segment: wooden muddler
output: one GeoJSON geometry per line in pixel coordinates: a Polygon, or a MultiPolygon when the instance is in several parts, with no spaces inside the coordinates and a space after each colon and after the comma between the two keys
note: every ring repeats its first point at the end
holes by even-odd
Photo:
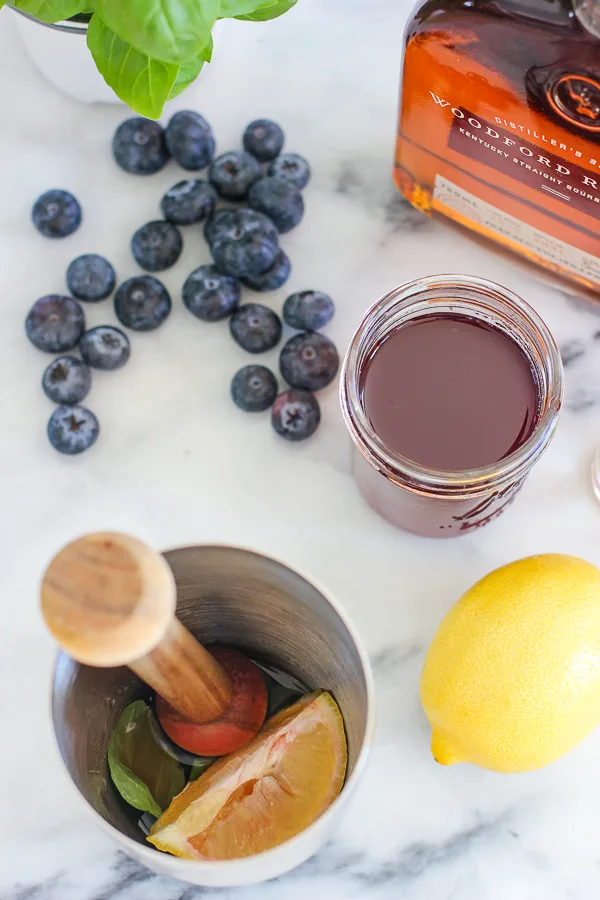
{"type": "Polygon", "coordinates": [[[59,645],[77,661],[91,666],[104,667],[126,665],[184,716],[196,723],[208,722],[222,715],[230,704],[232,693],[230,678],[219,663],[205,650],[175,616],[176,588],[173,574],[163,557],[135,538],[120,533],[98,533],[85,536],[69,544],[52,560],[43,577],[41,589],[41,607],[46,624],[59,645]]]}

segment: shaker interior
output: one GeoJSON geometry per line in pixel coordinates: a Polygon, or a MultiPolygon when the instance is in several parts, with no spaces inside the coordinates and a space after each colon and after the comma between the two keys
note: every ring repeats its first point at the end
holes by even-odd
{"type": "MultiPolygon", "coordinates": [[[[322,594],[300,575],[268,557],[235,548],[207,546],[177,549],[164,554],[176,577],[178,599],[177,614],[186,626],[205,644],[220,642],[233,644],[290,673],[311,689],[329,689],[340,706],[346,727],[349,754],[348,775],[352,772],[366,735],[368,695],[362,661],[346,625],[322,594]]],[[[149,847],[137,825],[139,814],[124,803],[111,782],[106,757],[109,735],[123,708],[134,700],[148,695],[148,688],[128,668],[100,669],[80,665],[61,652],[58,657],[54,673],[52,711],[59,750],[73,780],[82,795],[103,818],[126,835],[149,847]]]]}

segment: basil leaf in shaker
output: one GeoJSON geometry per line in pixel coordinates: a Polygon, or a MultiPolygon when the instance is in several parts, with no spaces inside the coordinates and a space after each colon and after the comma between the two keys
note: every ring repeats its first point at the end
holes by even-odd
{"type": "Polygon", "coordinates": [[[185,785],[185,776],[182,766],[161,748],[154,739],[151,728],[153,713],[145,701],[139,700],[126,707],[113,729],[108,746],[108,762],[112,780],[121,795],[131,806],[158,817],[185,785]]]}

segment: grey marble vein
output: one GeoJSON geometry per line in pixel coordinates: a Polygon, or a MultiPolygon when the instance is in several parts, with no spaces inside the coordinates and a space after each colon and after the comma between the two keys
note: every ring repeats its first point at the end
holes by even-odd
{"type": "Polygon", "coordinates": [[[397,673],[405,664],[422,655],[424,649],[421,645],[413,644],[408,646],[400,645],[392,645],[384,647],[371,658],[373,669],[376,675],[382,675],[386,676],[397,673]]]}
{"type": "Polygon", "coordinates": [[[600,389],[580,387],[568,392],[565,402],[565,408],[574,413],[581,413],[597,405],[600,398],[600,389]]]}
{"type": "Polygon", "coordinates": [[[431,220],[410,205],[394,187],[389,160],[368,159],[360,160],[352,159],[344,160],[339,166],[334,178],[334,190],[336,194],[362,206],[365,210],[380,217],[389,228],[390,233],[427,231],[432,225],[431,220]]]}
{"type": "Polygon", "coordinates": [[[41,883],[24,886],[20,885],[16,886],[7,893],[0,893],[0,900],[44,900],[45,895],[53,891],[54,887],[60,884],[63,877],[63,873],[59,873],[41,883]]]}
{"type": "Polygon", "coordinates": [[[415,208],[396,190],[392,189],[383,204],[384,221],[389,225],[393,234],[405,231],[413,231],[421,233],[426,233],[434,227],[433,221],[415,208]]]}
{"type": "Polygon", "coordinates": [[[585,342],[580,339],[573,339],[560,346],[560,350],[562,361],[565,368],[569,366],[574,362],[584,356],[585,352],[585,342]]]}
{"type": "Polygon", "coordinates": [[[399,885],[417,880],[434,868],[455,862],[481,843],[492,841],[506,832],[510,814],[504,813],[492,819],[479,822],[453,834],[441,842],[416,841],[400,848],[394,855],[381,861],[376,861],[363,851],[343,851],[332,841],[319,855],[310,860],[288,878],[309,879],[319,876],[339,876],[352,882],[372,886],[399,885]]]}
{"type": "Polygon", "coordinates": [[[159,880],[156,875],[120,851],[115,857],[115,863],[112,870],[116,877],[113,883],[109,885],[94,897],[94,900],[116,900],[121,897],[134,885],[159,880]]]}

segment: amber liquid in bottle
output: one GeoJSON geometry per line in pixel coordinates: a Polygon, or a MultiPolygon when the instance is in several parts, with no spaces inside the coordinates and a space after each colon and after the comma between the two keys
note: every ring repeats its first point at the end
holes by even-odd
{"type": "Polygon", "coordinates": [[[600,36],[582,24],[581,8],[591,0],[428,0],[419,7],[407,25],[395,170],[395,183],[407,199],[423,212],[448,218],[600,294],[600,36]]]}

